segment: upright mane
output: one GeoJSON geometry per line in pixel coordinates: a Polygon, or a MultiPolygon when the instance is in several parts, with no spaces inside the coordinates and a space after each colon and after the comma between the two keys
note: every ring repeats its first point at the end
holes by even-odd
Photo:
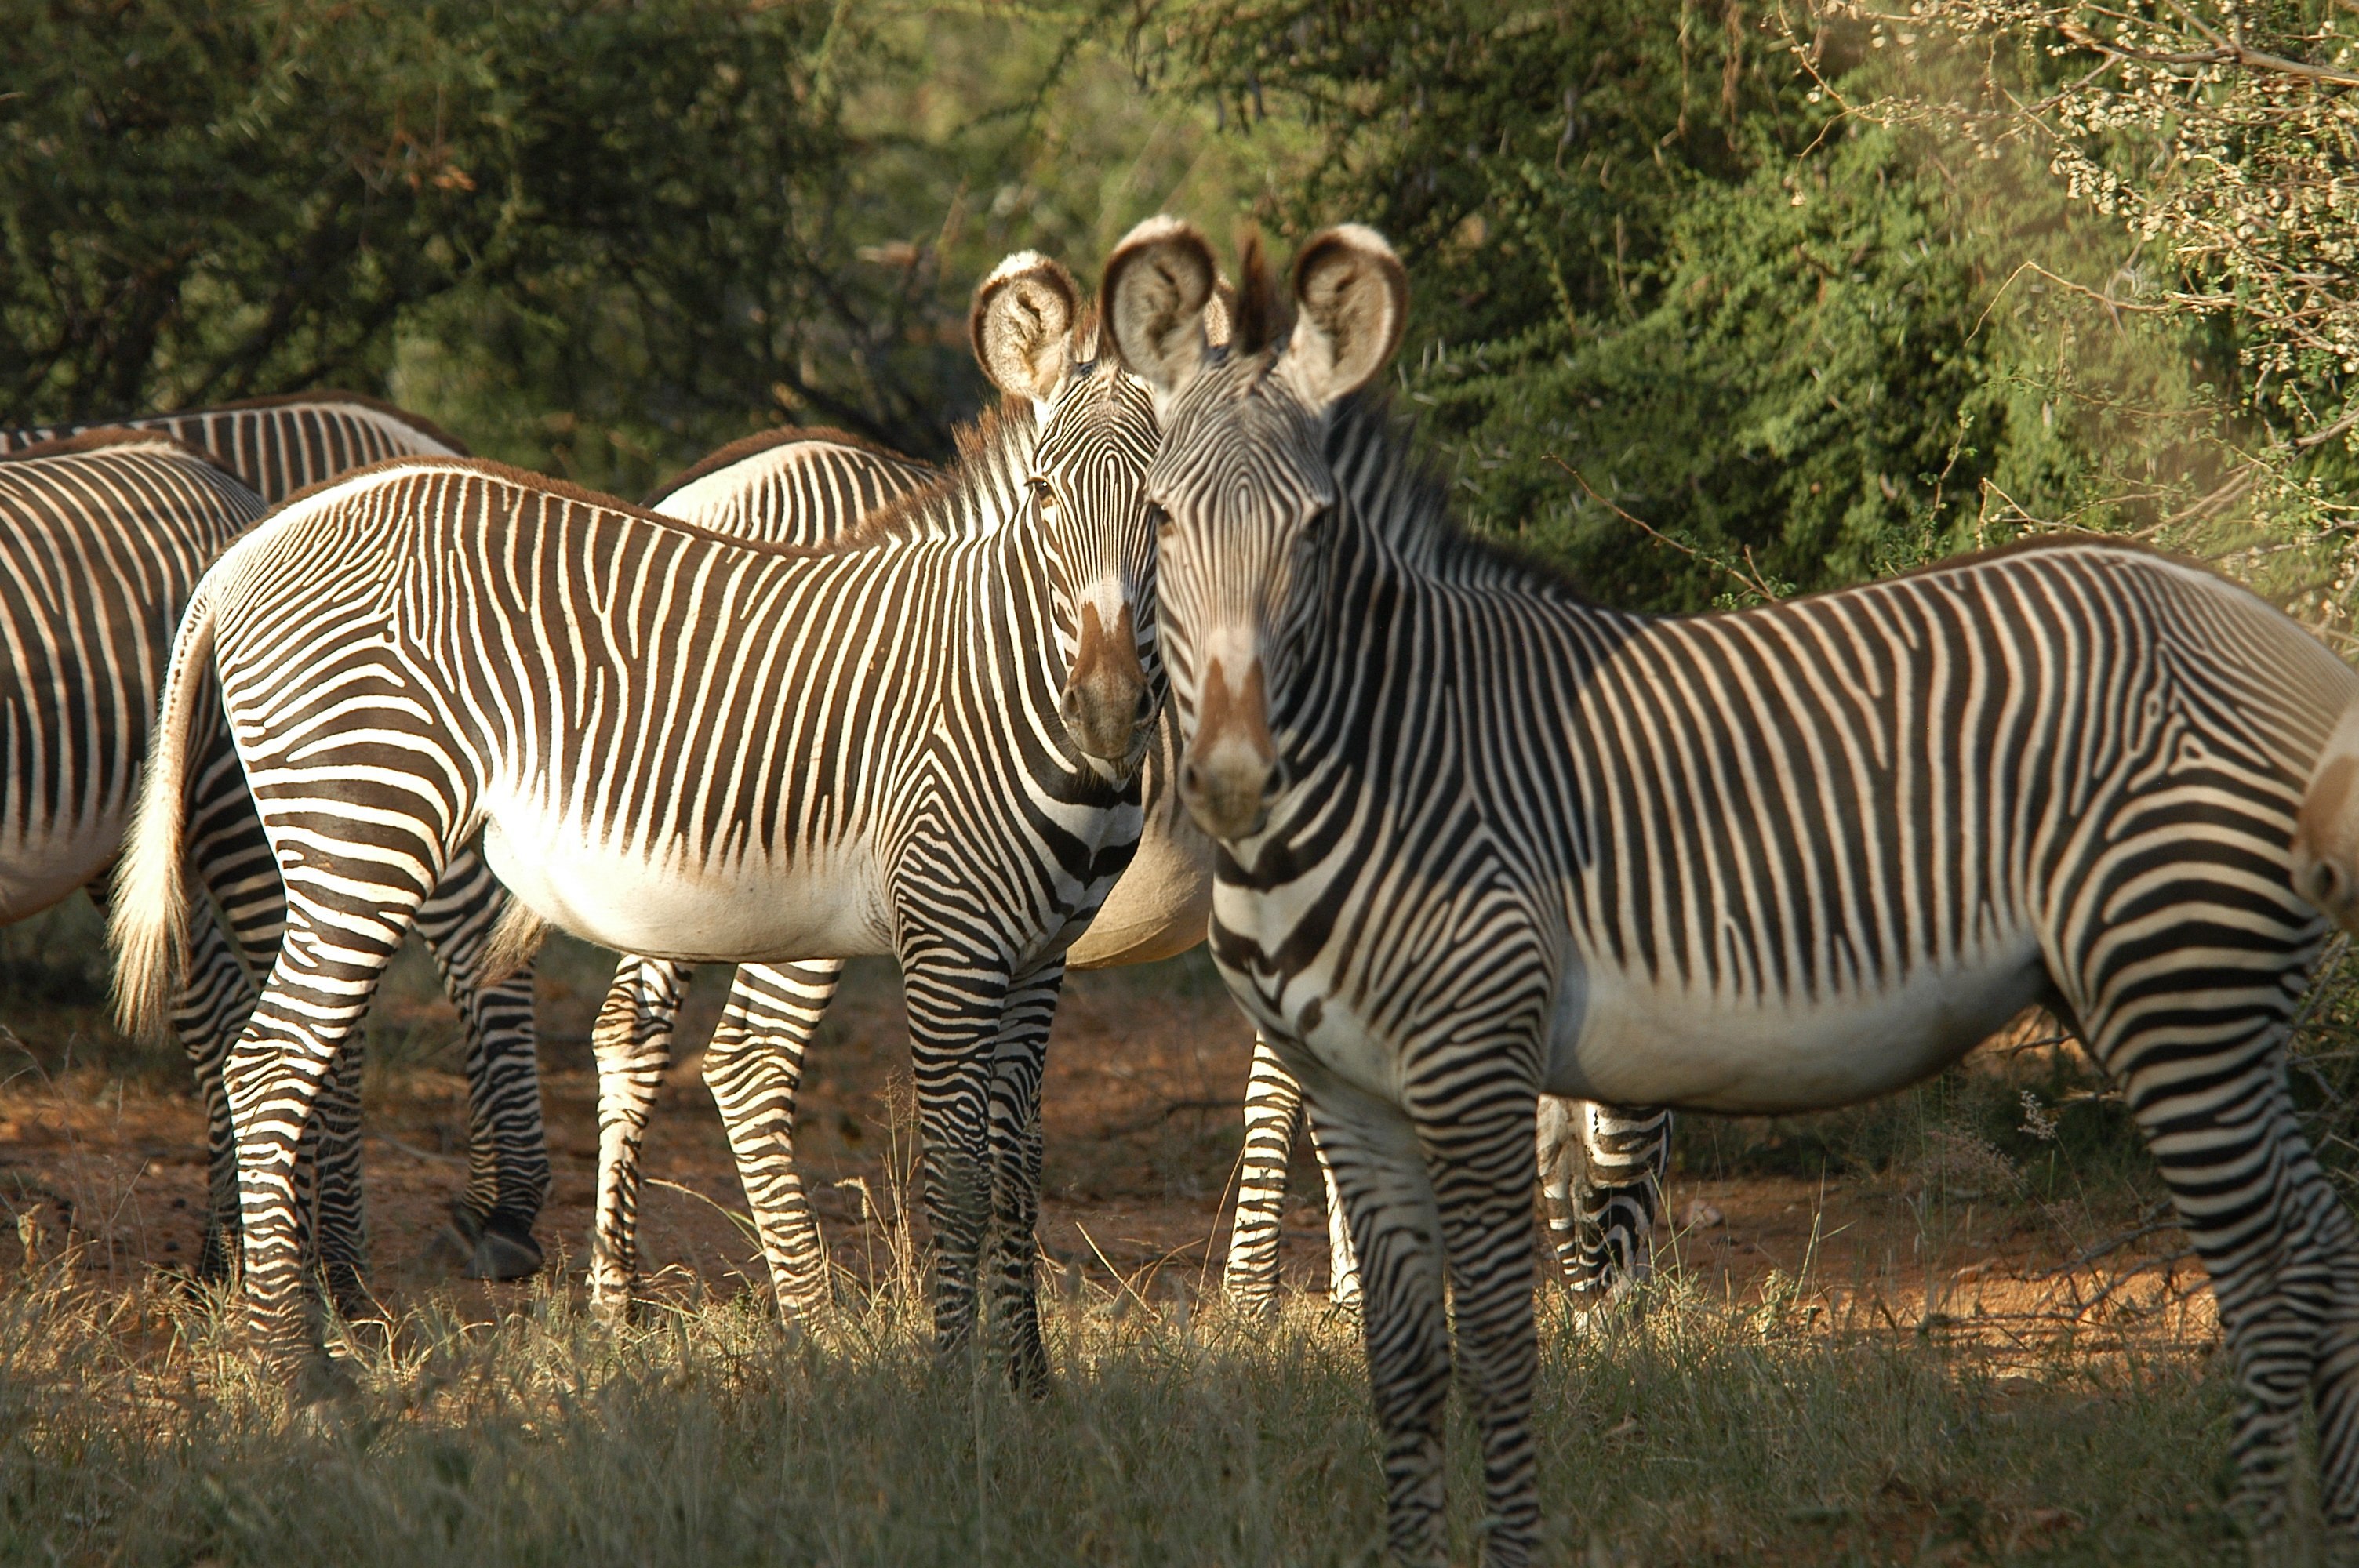
{"type": "Polygon", "coordinates": [[[1521,586],[1587,600],[1578,586],[1560,568],[1526,550],[1469,533],[1454,515],[1445,480],[1417,441],[1414,423],[1380,386],[1371,386],[1343,400],[1332,412],[1324,452],[1335,474],[1340,494],[1350,496],[1356,517],[1403,563],[1430,580],[1468,587],[1521,586]]]}
{"type": "Polygon", "coordinates": [[[145,428],[118,425],[106,425],[49,438],[0,453],[0,462],[12,462],[85,453],[113,449],[153,449],[198,461],[235,481],[239,476],[212,455],[161,428],[145,428]]]}
{"type": "Polygon", "coordinates": [[[706,477],[758,454],[785,446],[821,443],[846,447],[911,467],[928,466],[874,441],[834,427],[787,426],[741,438],[714,450],[649,493],[643,503],[650,508],[706,477]]]}
{"type": "Polygon", "coordinates": [[[954,433],[957,459],[928,485],[877,508],[853,527],[806,553],[832,554],[869,548],[884,543],[973,533],[972,519],[990,509],[1005,509],[1021,493],[1030,476],[1030,460],[1039,438],[1037,416],[1028,405],[1005,403],[989,408],[954,433]]]}

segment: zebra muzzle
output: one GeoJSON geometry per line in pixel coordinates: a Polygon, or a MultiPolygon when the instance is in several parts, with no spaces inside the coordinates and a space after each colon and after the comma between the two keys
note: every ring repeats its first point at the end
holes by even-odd
{"type": "Polygon", "coordinates": [[[1131,608],[1125,600],[1109,631],[1092,601],[1081,606],[1079,645],[1058,710],[1074,745],[1089,757],[1113,764],[1125,773],[1138,762],[1156,716],[1156,699],[1138,654],[1131,608]]]}
{"type": "Polygon", "coordinates": [[[1237,839],[1258,830],[1287,780],[1277,761],[1267,721],[1266,699],[1259,660],[1248,665],[1243,683],[1232,683],[1216,657],[1210,665],[1198,706],[1198,718],[1178,773],[1180,796],[1200,827],[1216,839],[1237,839]]]}

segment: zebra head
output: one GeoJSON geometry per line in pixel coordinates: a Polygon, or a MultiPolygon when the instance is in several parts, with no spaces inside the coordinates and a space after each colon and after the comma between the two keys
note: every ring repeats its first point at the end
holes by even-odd
{"type": "Polygon", "coordinates": [[[1140,488],[1158,435],[1153,406],[1145,384],[1099,358],[1097,325],[1082,309],[1074,281],[1063,266],[1033,252],[1009,256],[979,287],[970,323],[975,351],[985,373],[1006,396],[1030,402],[1042,424],[1028,478],[1029,505],[1047,547],[1056,639],[1068,671],[1058,710],[1074,746],[1095,765],[1125,779],[1144,758],[1162,697],[1160,664],[1155,654],[1154,535],[1140,488]]]}
{"type": "Polygon", "coordinates": [[[1125,363],[1147,383],[1165,433],[1143,487],[1157,520],[1160,633],[1186,747],[1178,776],[1180,794],[1201,827],[1230,842],[1257,832],[1288,782],[1271,730],[1269,692],[1288,687],[1289,627],[1317,603],[1321,546],[1340,503],[1340,485],[1323,449],[1330,416],[1340,401],[1375,379],[1400,343],[1408,301],[1407,274],[1393,250],[1375,232],[1353,224],[1327,230],[1310,240],[1294,265],[1291,332],[1275,331],[1276,302],[1257,254],[1249,249],[1232,342],[1222,351],[1205,330],[1217,277],[1212,249],[1191,226],[1160,216],[1137,226],[1110,258],[1102,294],[1114,342],[1125,363]]]}

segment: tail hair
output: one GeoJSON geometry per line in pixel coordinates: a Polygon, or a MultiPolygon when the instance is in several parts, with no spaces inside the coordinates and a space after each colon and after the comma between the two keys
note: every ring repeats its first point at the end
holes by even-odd
{"type": "Polygon", "coordinates": [[[117,1025],[128,1037],[163,1038],[169,1031],[174,1000],[185,980],[189,947],[184,815],[190,743],[214,641],[214,611],[206,582],[201,579],[178,630],[134,818],[114,881],[108,937],[114,955],[114,1005],[117,1025]]]}
{"type": "Polygon", "coordinates": [[[500,984],[533,962],[549,932],[549,923],[510,892],[485,943],[477,981],[485,988],[500,984]]]}
{"type": "Polygon", "coordinates": [[[2349,707],[2321,752],[2299,811],[2290,851],[2294,889],[2347,931],[2359,933],[2359,701],[2349,707]]]}

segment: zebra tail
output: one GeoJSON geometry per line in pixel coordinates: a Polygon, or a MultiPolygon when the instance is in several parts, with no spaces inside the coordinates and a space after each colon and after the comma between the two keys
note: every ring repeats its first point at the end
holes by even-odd
{"type": "Polygon", "coordinates": [[[2290,852],[2295,890],[2348,931],[2359,933],[2359,703],[2354,703],[2345,712],[2321,753],[2299,812],[2290,852]]]}
{"type": "Polygon", "coordinates": [[[180,622],[168,672],[134,818],[115,875],[108,936],[114,954],[114,1002],[116,1024],[126,1036],[162,1039],[169,1033],[173,1003],[185,979],[188,948],[184,810],[191,736],[214,641],[214,613],[207,579],[201,581],[180,622]]]}
{"type": "Polygon", "coordinates": [[[549,924],[512,893],[508,893],[486,942],[477,983],[486,988],[499,984],[533,963],[549,933],[549,924]]]}

